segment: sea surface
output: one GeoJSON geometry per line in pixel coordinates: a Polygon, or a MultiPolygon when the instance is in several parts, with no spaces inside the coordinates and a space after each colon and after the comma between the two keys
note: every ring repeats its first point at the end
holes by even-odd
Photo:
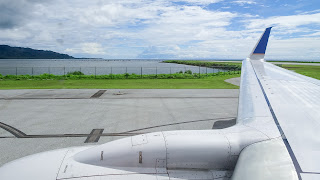
{"type": "Polygon", "coordinates": [[[32,75],[37,75],[46,73],[58,75],[63,75],[69,72],[80,71],[88,75],[117,74],[131,73],[140,74],[167,74],[190,70],[194,73],[210,73],[217,72],[225,70],[202,67],[198,67],[186,65],[169,63],[163,63],[162,60],[148,60],[144,59],[128,60],[115,60],[93,59],[0,59],[0,74],[5,75],[23,75],[27,74],[32,75]]]}

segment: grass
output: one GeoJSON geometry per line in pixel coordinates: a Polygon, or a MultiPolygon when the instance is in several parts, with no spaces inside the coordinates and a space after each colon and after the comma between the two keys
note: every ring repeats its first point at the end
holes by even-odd
{"type": "Polygon", "coordinates": [[[280,62],[285,62],[288,63],[286,62],[293,63],[320,63],[320,62],[316,61],[278,61],[268,60],[268,62],[277,62],[282,63],[280,62]]]}
{"type": "Polygon", "coordinates": [[[70,79],[66,80],[0,80],[0,89],[238,89],[239,87],[228,83],[223,80],[227,79],[240,76],[240,74],[234,74],[232,75],[227,75],[196,79],[80,79],[74,80],[70,79]]]}
{"type": "Polygon", "coordinates": [[[320,66],[301,65],[295,65],[283,64],[278,66],[280,66],[280,67],[290,70],[292,70],[297,73],[307,76],[317,79],[319,79],[320,81],[320,66]]]}
{"type": "Polygon", "coordinates": [[[241,69],[241,61],[238,62],[240,63],[230,62],[216,62],[206,61],[188,60],[165,60],[167,61],[162,61],[166,63],[171,63],[182,64],[195,66],[208,67],[216,67],[220,69],[230,70],[235,71],[240,71],[241,69]]]}
{"type": "MultiPolygon", "coordinates": [[[[202,74],[199,79],[199,74],[195,73],[190,74],[186,73],[179,73],[160,76],[155,77],[161,79],[155,79],[154,75],[143,75],[142,80],[140,75],[129,74],[117,75],[103,75],[95,77],[90,75],[78,75],[58,76],[46,74],[35,76],[22,75],[17,77],[10,75],[7,77],[4,76],[0,77],[0,89],[238,89],[239,87],[228,83],[223,80],[240,76],[239,72],[221,73],[206,74],[202,74]]],[[[320,79],[320,66],[296,65],[283,64],[279,66],[313,78],[320,79]]]]}
{"type": "Polygon", "coordinates": [[[143,75],[124,73],[126,74],[118,74],[96,75],[85,75],[81,72],[80,71],[74,72],[71,74],[63,75],[43,74],[30,76],[32,75],[8,75],[2,76],[0,73],[0,80],[66,80],[87,79],[193,79],[206,78],[218,76],[223,76],[233,74],[240,74],[240,71],[217,72],[215,73],[204,73],[200,74],[198,73],[194,73],[190,70],[184,71],[186,72],[181,71],[177,73],[169,74],[153,74],[143,75]]]}

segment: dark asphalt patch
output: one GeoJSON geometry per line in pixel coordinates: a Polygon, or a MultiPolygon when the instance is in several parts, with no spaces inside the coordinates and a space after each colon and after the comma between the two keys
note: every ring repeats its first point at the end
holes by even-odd
{"type": "Polygon", "coordinates": [[[99,90],[99,91],[95,93],[95,94],[90,97],[91,98],[98,98],[108,90],[99,90]]]}
{"type": "Polygon", "coordinates": [[[104,130],[105,129],[93,129],[90,134],[87,138],[84,143],[89,143],[98,142],[102,133],[104,130]]]}

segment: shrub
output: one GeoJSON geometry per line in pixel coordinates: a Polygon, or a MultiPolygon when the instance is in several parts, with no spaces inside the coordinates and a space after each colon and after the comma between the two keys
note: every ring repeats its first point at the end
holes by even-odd
{"type": "Polygon", "coordinates": [[[30,79],[39,80],[46,80],[50,79],[50,80],[54,79],[57,80],[70,79],[74,80],[79,79],[142,79],[140,78],[147,79],[189,79],[202,78],[218,76],[222,76],[230,74],[238,74],[241,72],[239,71],[231,71],[233,72],[224,71],[226,72],[208,73],[204,74],[194,73],[193,74],[191,70],[188,70],[183,73],[179,72],[177,72],[173,74],[156,74],[140,75],[132,73],[132,74],[127,73],[123,74],[119,74],[97,75],[83,75],[83,73],[79,71],[77,72],[71,72],[66,75],[60,75],[46,74],[48,73],[37,75],[8,75],[4,76],[0,74],[0,79],[17,80],[26,80],[30,79]],[[73,74],[78,74],[76,75],[73,74]]]}
{"type": "Polygon", "coordinates": [[[85,74],[80,71],[75,71],[73,72],[68,72],[67,75],[83,75],[85,74]]]}
{"type": "Polygon", "coordinates": [[[192,74],[192,71],[190,70],[185,71],[186,74],[192,74]]]}

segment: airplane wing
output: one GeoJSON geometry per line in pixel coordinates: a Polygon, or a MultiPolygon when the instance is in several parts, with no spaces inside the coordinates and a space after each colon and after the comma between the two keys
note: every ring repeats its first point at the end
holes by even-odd
{"type": "Polygon", "coordinates": [[[141,180],[145,179],[158,180],[213,180],[217,179],[224,180],[228,179],[239,180],[274,179],[289,180],[304,179],[302,180],[320,179],[320,81],[300,75],[273,65],[264,61],[264,56],[271,28],[267,28],[251,53],[250,57],[242,62],[241,80],[237,124],[228,128],[216,130],[191,130],[158,132],[138,135],[121,139],[97,146],[87,147],[77,147],[57,150],[36,154],[19,159],[0,167],[0,180],[62,180],[66,179],[79,180],[94,180],[98,179],[115,180],[141,180]]]}
{"type": "MultiPolygon", "coordinates": [[[[251,145],[244,149],[240,156],[232,179],[320,179],[320,94],[320,81],[293,72],[264,61],[264,56],[269,34],[271,28],[267,28],[265,32],[251,54],[250,57],[243,61],[242,72],[242,79],[240,93],[238,119],[238,123],[247,123],[251,121],[258,123],[260,119],[271,119],[277,125],[278,129],[282,136],[281,140],[277,139],[251,145]]],[[[266,127],[256,126],[258,130],[266,130],[266,127]]]]}

